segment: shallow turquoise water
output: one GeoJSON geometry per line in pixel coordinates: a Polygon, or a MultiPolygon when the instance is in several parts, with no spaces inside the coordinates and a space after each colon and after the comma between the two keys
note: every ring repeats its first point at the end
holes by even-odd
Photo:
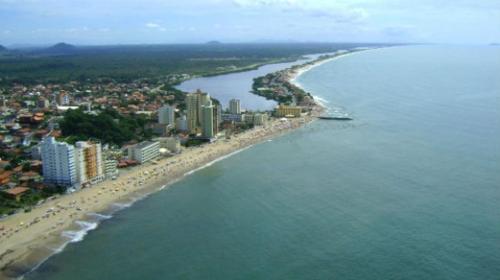
{"type": "Polygon", "coordinates": [[[419,46],[383,49],[355,54],[321,66],[303,75],[299,80],[305,87],[328,101],[331,108],[341,107],[356,118],[351,123],[319,121],[288,135],[256,146],[200,171],[167,189],[138,202],[132,207],[115,214],[114,218],[102,222],[98,229],[90,232],[82,242],[71,244],[60,254],[53,257],[27,278],[32,279],[500,279],[500,78],[500,48],[419,46]]]}

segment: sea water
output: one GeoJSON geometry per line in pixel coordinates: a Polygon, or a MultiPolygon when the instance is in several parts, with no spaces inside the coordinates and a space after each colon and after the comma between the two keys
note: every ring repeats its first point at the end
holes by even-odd
{"type": "Polygon", "coordinates": [[[355,120],[350,122],[318,121],[285,136],[260,144],[192,174],[176,184],[141,201],[102,222],[98,229],[89,232],[82,242],[68,244],[63,252],[52,257],[27,278],[34,279],[387,279],[500,279],[500,47],[408,46],[367,51],[344,57],[318,67],[297,79],[307,90],[326,101],[330,109],[349,113],[355,120]]]}

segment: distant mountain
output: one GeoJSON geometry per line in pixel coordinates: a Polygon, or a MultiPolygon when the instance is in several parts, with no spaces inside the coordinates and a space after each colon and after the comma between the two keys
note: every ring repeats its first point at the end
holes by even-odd
{"type": "Polygon", "coordinates": [[[63,43],[58,43],[48,48],[49,50],[66,51],[72,51],[76,49],[76,47],[72,45],[62,42],[63,43]]]}
{"type": "Polygon", "coordinates": [[[0,52],[6,52],[8,49],[5,47],[1,45],[0,46],[0,52]]]}
{"type": "Polygon", "coordinates": [[[73,54],[77,52],[78,48],[72,45],[65,43],[58,43],[50,47],[36,51],[38,53],[47,54],[58,55],[62,55],[73,54]]]}
{"type": "Polygon", "coordinates": [[[217,41],[213,40],[215,41],[210,41],[205,44],[209,45],[218,45],[223,44],[219,41],[217,41]]]}

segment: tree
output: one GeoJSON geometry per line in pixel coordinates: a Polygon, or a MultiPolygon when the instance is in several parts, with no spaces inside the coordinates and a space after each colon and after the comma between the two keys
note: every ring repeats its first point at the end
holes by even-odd
{"type": "Polygon", "coordinates": [[[31,170],[31,166],[30,162],[26,162],[22,164],[22,170],[23,172],[27,172],[31,170]]]}

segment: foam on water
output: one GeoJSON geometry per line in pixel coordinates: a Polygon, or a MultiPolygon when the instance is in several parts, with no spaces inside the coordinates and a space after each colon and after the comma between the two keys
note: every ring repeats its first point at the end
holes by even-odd
{"type": "Polygon", "coordinates": [[[107,215],[99,213],[88,213],[87,215],[91,217],[94,217],[100,221],[102,220],[106,220],[112,218],[112,215],[107,215]]]}
{"type": "Polygon", "coordinates": [[[70,239],[69,243],[73,243],[82,241],[85,236],[88,232],[97,228],[98,224],[97,222],[78,221],[74,222],[79,225],[82,229],[75,231],[65,231],[62,233],[62,237],[63,236],[70,239]]]}
{"type": "Polygon", "coordinates": [[[491,62],[500,56],[485,55],[484,49],[440,50],[435,47],[408,47],[383,51],[379,54],[360,53],[358,58],[343,60],[341,67],[325,67],[300,80],[311,91],[329,99],[332,104],[342,104],[360,118],[378,125],[364,125],[348,131],[335,129],[351,123],[339,122],[314,122],[302,133],[285,136],[283,140],[266,144],[224,162],[216,177],[199,172],[183,182],[174,191],[151,197],[146,206],[124,213],[128,221],[101,228],[105,234],[93,236],[84,242],[50,260],[47,269],[31,275],[30,279],[98,279],[104,275],[111,279],[133,279],[178,278],[182,275],[195,279],[234,279],[234,275],[258,279],[385,279],[432,279],[437,277],[453,279],[494,279],[500,272],[496,264],[499,258],[497,215],[499,192],[498,157],[498,108],[494,99],[482,94],[500,87],[495,76],[499,67],[491,62]],[[115,259],[110,263],[108,253],[97,254],[105,241],[115,259]],[[476,99],[463,101],[459,97],[471,95],[471,91],[478,95],[476,99]],[[137,236],[148,236],[139,242],[129,242],[137,236]],[[127,239],[109,237],[118,235],[132,237],[127,239]],[[139,256],[129,252],[146,252],[139,256]],[[468,118],[462,118],[465,107],[468,118]],[[485,56],[480,63],[474,61],[485,56]]]}

